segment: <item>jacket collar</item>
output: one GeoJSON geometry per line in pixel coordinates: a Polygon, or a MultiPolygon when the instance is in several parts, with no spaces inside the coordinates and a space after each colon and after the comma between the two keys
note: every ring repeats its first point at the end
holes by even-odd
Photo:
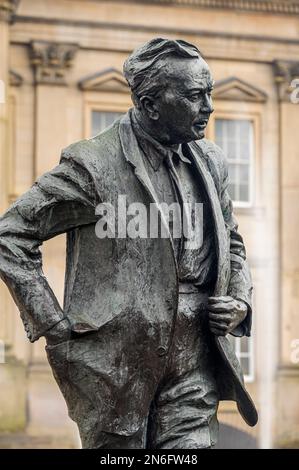
{"type": "Polygon", "coordinates": [[[175,153],[182,162],[190,164],[190,160],[184,156],[181,144],[176,147],[170,147],[164,146],[155,139],[145,131],[138,119],[133,108],[129,113],[134,133],[137,139],[137,141],[147,159],[154,170],[158,171],[164,159],[171,156],[175,153]]]}

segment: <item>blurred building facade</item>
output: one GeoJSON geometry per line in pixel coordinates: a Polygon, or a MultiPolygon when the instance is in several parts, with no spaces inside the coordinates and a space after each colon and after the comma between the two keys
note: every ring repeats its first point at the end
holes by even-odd
{"type": "MultiPolygon", "coordinates": [[[[238,415],[234,403],[221,404],[220,418],[223,430],[220,445],[226,447],[299,446],[299,314],[299,249],[297,230],[299,226],[299,152],[298,148],[299,108],[297,88],[299,84],[299,1],[275,0],[172,0],[133,1],[71,0],[0,0],[0,78],[3,82],[4,95],[0,107],[0,212],[30,187],[35,179],[58,163],[61,149],[73,142],[96,134],[131,106],[130,94],[122,73],[122,62],[135,47],[156,36],[184,39],[197,45],[210,65],[215,80],[214,101],[215,110],[210,121],[207,136],[223,147],[229,159],[231,183],[230,187],[241,232],[245,240],[253,276],[255,317],[252,337],[248,340],[237,341],[235,347],[245,372],[247,381],[260,413],[260,424],[254,429],[248,428],[238,415]]],[[[31,345],[27,339],[16,308],[5,286],[0,284],[0,345],[4,350],[0,356],[0,433],[15,433],[1,441],[12,446],[13,435],[26,435],[38,446],[76,447],[80,446],[75,425],[68,419],[65,405],[47,365],[43,339],[31,345]]],[[[63,295],[65,252],[65,236],[59,236],[43,245],[44,271],[61,304],[63,295]]],[[[20,446],[27,445],[21,438],[20,446]]]]}

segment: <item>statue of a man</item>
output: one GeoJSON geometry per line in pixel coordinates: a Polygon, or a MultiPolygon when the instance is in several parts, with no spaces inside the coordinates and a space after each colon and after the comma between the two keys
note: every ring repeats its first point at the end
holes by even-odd
{"type": "Polygon", "coordinates": [[[226,336],[230,334],[237,336],[250,335],[251,319],[251,282],[242,238],[238,232],[229,195],[227,162],[220,148],[204,138],[205,129],[213,109],[211,96],[213,82],[209,68],[196,47],[184,41],[155,38],[134,51],[124,64],[124,74],[131,89],[134,107],[107,129],[95,137],[75,143],[64,149],[58,166],[38,179],[29,191],[17,200],[0,220],[0,272],[18,307],[31,343],[44,336],[48,358],[56,380],[66,400],[70,417],[77,423],[84,448],[116,448],[191,449],[212,447],[216,442],[218,426],[217,409],[220,399],[236,399],[239,410],[248,424],[254,425],[257,419],[255,408],[244,387],[240,367],[226,336]],[[178,203],[182,218],[192,225],[199,243],[187,244],[185,235],[172,237],[169,224],[163,236],[129,236],[122,212],[136,203],[147,209],[155,207],[163,225],[169,219],[166,208],[178,203]],[[67,259],[64,306],[62,310],[42,271],[42,258],[39,248],[42,242],[67,231],[67,259]],[[103,205],[116,208],[116,225],[121,228],[121,234],[115,234],[113,226],[106,237],[100,235],[97,225],[104,218],[103,205]],[[203,208],[200,220],[188,216],[186,208],[197,204],[203,208]]]}

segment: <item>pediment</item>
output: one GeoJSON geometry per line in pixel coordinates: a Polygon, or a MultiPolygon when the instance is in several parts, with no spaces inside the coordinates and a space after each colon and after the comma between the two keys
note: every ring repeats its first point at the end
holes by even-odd
{"type": "Polygon", "coordinates": [[[218,81],[216,81],[214,88],[213,94],[213,98],[216,99],[236,101],[241,101],[264,102],[267,100],[267,95],[263,91],[248,83],[242,80],[235,77],[230,77],[230,78],[218,81]]]}
{"type": "Polygon", "coordinates": [[[120,92],[124,92],[128,93],[129,89],[128,85],[122,73],[118,70],[114,68],[109,68],[87,77],[81,80],[78,84],[79,88],[83,90],[94,91],[105,91],[120,92]]]}

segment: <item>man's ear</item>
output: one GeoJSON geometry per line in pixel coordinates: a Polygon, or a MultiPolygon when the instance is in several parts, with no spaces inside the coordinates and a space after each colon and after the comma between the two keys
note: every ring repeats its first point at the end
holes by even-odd
{"type": "Polygon", "coordinates": [[[158,120],[159,118],[158,106],[156,105],[155,100],[151,97],[147,95],[143,96],[139,99],[139,100],[141,108],[151,120],[158,120]]]}

